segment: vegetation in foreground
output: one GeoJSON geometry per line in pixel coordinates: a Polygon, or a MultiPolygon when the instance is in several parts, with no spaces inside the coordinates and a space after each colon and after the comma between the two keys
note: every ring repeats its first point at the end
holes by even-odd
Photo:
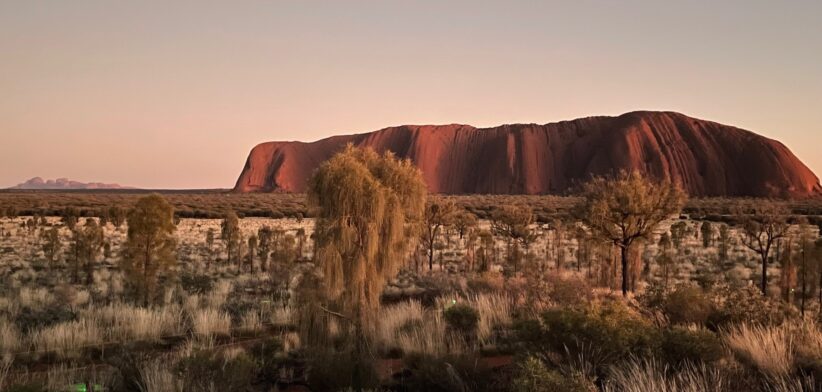
{"type": "Polygon", "coordinates": [[[817,227],[781,202],[737,201],[725,211],[733,224],[679,217],[684,198],[674,185],[653,183],[631,172],[590,182],[572,205],[547,221],[537,217],[532,205],[514,202],[496,205],[479,216],[451,198],[427,198],[417,171],[406,162],[351,148],[325,164],[312,181],[307,200],[313,219],[240,218],[231,208],[224,208],[217,219],[182,219],[166,196],[147,195],[89,218],[72,206],[59,211],[61,217],[23,216],[0,220],[0,387],[9,391],[76,390],[163,391],[377,390],[418,391],[805,391],[818,390],[822,365],[822,244],[817,227]]]}

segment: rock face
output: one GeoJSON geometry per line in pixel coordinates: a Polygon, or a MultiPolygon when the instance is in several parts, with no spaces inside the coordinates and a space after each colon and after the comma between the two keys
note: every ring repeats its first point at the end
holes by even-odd
{"type": "Polygon", "coordinates": [[[45,180],[40,177],[36,177],[9,189],[47,190],[74,190],[97,189],[133,189],[135,188],[121,186],[117,184],[91,183],[85,183],[71,180],[64,178],[59,178],[55,180],[45,180]]]}
{"type": "Polygon", "coordinates": [[[480,129],[465,125],[419,126],[398,126],[364,134],[336,136],[310,143],[296,142],[269,142],[258,145],[251,152],[234,189],[239,192],[304,192],[309,177],[318,166],[349,143],[382,151],[391,150],[400,157],[412,160],[421,170],[430,192],[450,194],[563,194],[592,175],[607,175],[623,169],[638,170],[657,178],[670,179],[680,184],[692,196],[808,197],[822,194],[819,178],[781,143],[741,129],[670,112],[632,112],[616,117],[592,117],[543,125],[519,124],[480,129]]]}

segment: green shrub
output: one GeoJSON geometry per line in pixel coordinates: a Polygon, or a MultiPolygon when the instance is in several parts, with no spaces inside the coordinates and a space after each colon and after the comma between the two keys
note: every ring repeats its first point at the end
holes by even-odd
{"type": "Polygon", "coordinates": [[[542,316],[542,324],[532,321],[523,321],[515,323],[516,336],[524,345],[524,350],[546,354],[561,354],[566,353],[574,357],[584,354],[589,356],[591,361],[601,367],[630,355],[643,356],[657,351],[660,343],[660,331],[645,320],[629,311],[620,301],[583,310],[573,309],[558,309],[546,311],[542,316]]]}
{"type": "Polygon", "coordinates": [[[479,312],[475,309],[467,305],[459,304],[447,308],[444,312],[445,319],[449,327],[453,330],[467,337],[472,336],[476,331],[479,321],[479,312]]]}
{"type": "Polygon", "coordinates": [[[763,296],[758,288],[751,286],[739,288],[724,288],[717,291],[716,296],[721,299],[708,317],[707,324],[712,330],[718,330],[727,326],[742,323],[753,325],[780,325],[788,318],[796,316],[796,309],[777,300],[763,296]]]}
{"type": "Polygon", "coordinates": [[[592,294],[592,290],[587,280],[577,277],[564,277],[558,274],[550,274],[546,279],[549,285],[548,298],[558,304],[569,306],[574,306],[584,304],[590,301],[592,294]]]}
{"type": "Polygon", "coordinates": [[[593,384],[586,380],[580,375],[568,377],[555,370],[550,370],[545,366],[543,362],[533,357],[530,357],[520,364],[515,379],[512,381],[511,390],[515,392],[589,392],[597,390],[593,384]]]}
{"type": "Polygon", "coordinates": [[[660,353],[660,357],[673,366],[678,367],[686,363],[690,363],[694,364],[701,363],[711,364],[721,359],[724,355],[724,347],[720,338],[713,332],[706,330],[690,330],[686,328],[678,327],[663,331],[660,353]]]}
{"type": "Polygon", "coordinates": [[[76,320],[77,316],[72,310],[67,307],[56,305],[51,305],[38,309],[27,307],[22,308],[15,319],[15,324],[20,331],[29,331],[46,328],[58,324],[76,320]]]}
{"type": "Polygon", "coordinates": [[[704,293],[701,288],[688,286],[681,286],[667,296],[664,301],[663,307],[663,311],[671,323],[676,324],[693,324],[704,325],[707,321],[713,310],[713,303],[704,293]]]}
{"type": "Polygon", "coordinates": [[[337,391],[352,387],[358,382],[360,388],[373,388],[379,386],[379,380],[372,361],[368,355],[357,358],[350,352],[315,351],[309,354],[308,362],[308,384],[312,391],[337,391]]]}
{"type": "Polygon", "coordinates": [[[239,355],[233,358],[224,358],[218,355],[201,352],[179,361],[177,369],[182,376],[183,390],[195,392],[204,391],[242,391],[250,389],[256,373],[256,367],[253,361],[245,355],[239,355]]]}
{"type": "Polygon", "coordinates": [[[472,391],[506,391],[508,383],[497,379],[495,374],[480,365],[477,358],[470,356],[454,356],[436,357],[428,355],[408,355],[404,361],[406,371],[394,389],[401,391],[410,392],[422,391],[429,392],[472,391]]]}
{"type": "Polygon", "coordinates": [[[192,294],[195,293],[206,293],[211,291],[213,287],[213,280],[209,275],[184,272],[180,276],[180,284],[185,291],[192,294]]]}

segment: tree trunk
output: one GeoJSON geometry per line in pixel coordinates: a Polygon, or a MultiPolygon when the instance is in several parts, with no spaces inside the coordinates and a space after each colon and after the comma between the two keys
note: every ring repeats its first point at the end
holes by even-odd
{"type": "Polygon", "coordinates": [[[622,275],[622,293],[623,297],[627,297],[628,287],[628,258],[629,246],[624,244],[620,247],[621,251],[621,255],[622,275]]]}
{"type": "Polygon", "coordinates": [[[433,245],[432,245],[428,247],[428,259],[429,271],[432,271],[433,269],[433,264],[434,252],[433,245]]]}
{"type": "Polygon", "coordinates": [[[768,295],[767,290],[768,282],[767,271],[768,265],[767,254],[763,253],[762,256],[762,268],[761,285],[761,289],[763,296],[767,296],[768,295]]]}
{"type": "Polygon", "coordinates": [[[805,304],[807,292],[807,287],[806,280],[807,282],[806,272],[807,274],[806,259],[805,245],[803,242],[802,255],[802,281],[801,304],[800,309],[801,311],[801,315],[804,319],[805,313],[805,304]]]}

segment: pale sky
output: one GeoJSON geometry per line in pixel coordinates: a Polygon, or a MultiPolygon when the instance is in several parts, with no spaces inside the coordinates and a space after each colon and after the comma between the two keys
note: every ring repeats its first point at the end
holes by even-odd
{"type": "Polygon", "coordinates": [[[465,123],[481,127],[510,123],[546,123],[593,115],[615,115],[634,110],[670,110],[751,130],[783,142],[819,175],[822,170],[822,1],[655,1],[366,1],[81,1],[0,0],[0,187],[12,186],[34,176],[117,183],[146,188],[232,188],[250,149],[259,142],[278,140],[310,141],[335,134],[371,131],[391,125],[465,123]]]}

